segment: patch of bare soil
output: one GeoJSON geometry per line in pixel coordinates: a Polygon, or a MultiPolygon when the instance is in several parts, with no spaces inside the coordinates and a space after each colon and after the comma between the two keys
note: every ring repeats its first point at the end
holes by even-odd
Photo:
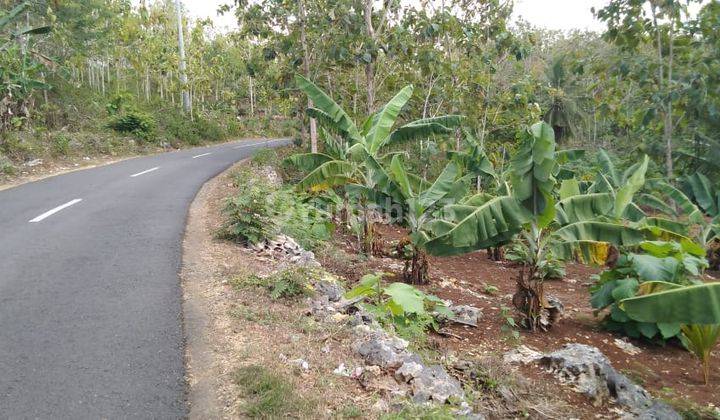
{"type": "Polygon", "coordinates": [[[316,322],[306,314],[307,306],[304,301],[272,300],[264,289],[233,287],[233,279],[251,274],[265,275],[282,267],[281,262],[261,257],[239,245],[214,238],[222,223],[221,210],[223,199],[233,193],[230,169],[204,186],[191,206],[184,243],[183,269],[181,274],[184,299],[183,309],[187,343],[186,359],[190,418],[236,418],[248,415],[242,387],[234,382],[234,373],[241,367],[261,366],[271,373],[280,375],[290,383],[298,397],[305,402],[303,412],[286,413],[283,417],[308,418],[338,418],[347,413],[361,413],[362,417],[369,416],[377,399],[374,393],[361,389],[358,381],[331,373],[342,363],[351,368],[360,364],[350,349],[351,339],[347,332],[316,322]],[[308,362],[306,370],[298,359],[308,362]]]}
{"type": "MultiPolygon", "coordinates": [[[[450,327],[451,336],[433,338],[438,347],[456,352],[462,357],[499,355],[521,343],[542,351],[550,351],[572,342],[596,346],[607,356],[615,368],[644,387],[656,397],[664,399],[682,408],[691,405],[702,407],[720,406],[720,353],[717,349],[712,356],[713,373],[710,386],[704,385],[698,361],[678,343],[672,343],[663,347],[636,340],[630,342],[641,350],[638,354],[629,354],[615,344],[615,340],[623,338],[601,328],[599,319],[595,317],[589,302],[590,277],[597,269],[578,264],[568,264],[566,277],[562,280],[547,281],[546,292],[558,297],[565,306],[565,316],[551,331],[533,333],[522,331],[519,342],[501,331],[507,320],[501,316],[502,307],[512,308],[511,296],[515,290],[517,269],[507,262],[495,262],[489,259],[484,251],[466,255],[444,258],[430,257],[430,284],[421,288],[427,292],[460,304],[471,305],[482,309],[483,316],[478,328],[459,326],[450,327]]],[[[340,249],[320,256],[320,262],[331,272],[345,276],[350,281],[355,281],[368,272],[380,271],[393,273],[397,279],[401,278],[402,265],[400,260],[389,258],[374,258],[367,260],[357,256],[354,238],[338,233],[334,241],[340,249]]],[[[600,414],[612,415],[612,406],[592,407],[585,398],[567,391],[565,387],[555,386],[556,390],[577,409],[577,414],[584,418],[600,414]]],[[[381,226],[380,230],[386,251],[392,249],[393,243],[403,236],[404,231],[390,226],[381,226]]],[[[520,369],[528,377],[557,384],[554,379],[533,366],[520,369]]]]}

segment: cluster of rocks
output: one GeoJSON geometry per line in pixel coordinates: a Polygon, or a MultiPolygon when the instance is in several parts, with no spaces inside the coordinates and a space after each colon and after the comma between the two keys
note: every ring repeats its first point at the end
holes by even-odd
{"type": "Polygon", "coordinates": [[[256,174],[260,175],[260,177],[265,178],[270,185],[278,187],[282,185],[283,183],[282,177],[275,170],[272,166],[268,165],[263,165],[255,168],[256,174]]]}
{"type": "Polygon", "coordinates": [[[315,259],[314,252],[306,250],[296,242],[293,238],[286,235],[279,235],[271,240],[265,240],[256,244],[251,244],[250,248],[259,253],[272,256],[278,258],[284,258],[295,264],[309,266],[319,266],[319,264],[315,259]]]}
{"type": "MultiPolygon", "coordinates": [[[[351,327],[356,339],[352,347],[365,363],[364,367],[350,370],[344,364],[335,369],[336,374],[356,378],[368,386],[379,387],[387,390],[394,395],[410,395],[415,403],[453,403],[459,406],[456,414],[465,418],[483,418],[473,414],[464,399],[464,393],[461,383],[447,372],[444,366],[425,364],[419,356],[408,349],[408,342],[387,332],[378,324],[373,315],[365,310],[359,303],[361,299],[345,300],[342,285],[330,278],[322,278],[313,285],[318,295],[310,301],[310,313],[320,319],[345,322],[351,327]],[[392,384],[387,383],[388,377],[392,384]]],[[[469,306],[449,307],[455,316],[449,320],[476,326],[481,313],[478,309],[469,306]]]]}
{"type": "MultiPolygon", "coordinates": [[[[350,324],[356,338],[352,348],[362,359],[366,366],[349,369],[344,365],[338,366],[336,374],[356,378],[366,385],[387,390],[393,395],[410,395],[415,403],[453,403],[459,406],[456,415],[466,418],[483,418],[473,412],[464,400],[464,392],[461,383],[442,366],[425,364],[419,356],[408,349],[408,342],[385,331],[377,322],[373,314],[368,312],[359,304],[361,298],[348,300],[344,298],[345,291],[336,278],[327,275],[313,284],[317,294],[310,302],[310,313],[319,319],[350,324]]],[[[598,404],[613,400],[623,411],[623,418],[680,420],[680,415],[665,403],[654,399],[647,391],[613,368],[608,359],[597,348],[573,342],[554,352],[542,353],[525,346],[521,346],[505,354],[503,358],[506,364],[526,364],[535,363],[552,373],[562,382],[566,383],[598,404]]],[[[476,327],[483,312],[470,305],[448,306],[454,316],[443,320],[476,327]]],[[[463,371],[463,367],[454,366],[455,370],[463,371]]]]}
{"type": "Polygon", "coordinates": [[[414,401],[420,403],[432,401],[440,404],[448,402],[459,402],[463,400],[465,394],[459,381],[448,374],[446,370],[440,365],[425,365],[418,355],[408,350],[408,342],[400,338],[391,335],[379,328],[374,328],[368,325],[359,325],[354,328],[358,338],[354,345],[355,351],[360,355],[367,365],[378,366],[386,372],[393,372],[398,384],[408,384],[414,401]]]}
{"type": "Polygon", "coordinates": [[[521,363],[526,364],[535,362],[553,374],[562,382],[571,385],[574,390],[587,396],[596,404],[611,400],[627,411],[625,418],[654,419],[673,420],[682,418],[676,411],[663,402],[653,399],[647,391],[613,368],[606,356],[596,347],[575,343],[571,343],[556,351],[544,354],[523,346],[504,354],[504,360],[509,363],[521,363]]]}

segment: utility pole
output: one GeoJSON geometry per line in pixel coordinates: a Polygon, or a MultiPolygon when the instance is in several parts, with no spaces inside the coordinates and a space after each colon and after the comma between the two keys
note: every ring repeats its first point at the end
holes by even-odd
{"type": "Polygon", "coordinates": [[[183,31],[181,5],[180,0],[175,0],[175,4],[177,16],[178,32],[179,63],[179,76],[182,88],[182,105],[184,113],[190,113],[191,109],[190,97],[188,89],[188,80],[186,72],[186,64],[183,31]]]}

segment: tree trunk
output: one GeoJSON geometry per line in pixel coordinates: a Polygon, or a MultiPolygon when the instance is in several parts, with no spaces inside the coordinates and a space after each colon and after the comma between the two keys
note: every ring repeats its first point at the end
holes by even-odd
{"type": "Polygon", "coordinates": [[[250,76],[249,81],[250,101],[250,109],[251,117],[254,117],[254,110],[255,106],[254,101],[255,101],[254,92],[254,87],[253,78],[254,77],[250,76]]]}
{"type": "MultiPolygon", "coordinates": [[[[374,112],[375,95],[375,77],[374,66],[371,57],[370,62],[366,63],[365,68],[368,113],[371,114],[374,112]]],[[[372,21],[373,7],[374,0],[365,0],[364,7],[364,17],[366,29],[366,33],[369,39],[372,40],[372,44],[375,45],[376,37],[372,21]]]]}
{"type": "MultiPolygon", "coordinates": [[[[310,79],[310,60],[309,47],[306,32],[306,21],[305,0],[299,0],[298,4],[300,17],[301,41],[303,52],[303,68],[306,78],[310,79]]],[[[314,118],[310,118],[310,135],[311,153],[318,153],[317,128],[316,121],[314,118]]],[[[311,99],[308,98],[307,105],[308,108],[312,108],[314,105],[311,99]]]]}
{"type": "Polygon", "coordinates": [[[673,30],[671,25],[669,37],[668,72],[667,75],[667,92],[668,98],[666,108],[666,112],[664,126],[664,134],[666,149],[666,175],[672,182],[673,174],[673,144],[672,146],[673,130],[674,127],[672,109],[673,109],[671,95],[673,68],[673,30]]]}

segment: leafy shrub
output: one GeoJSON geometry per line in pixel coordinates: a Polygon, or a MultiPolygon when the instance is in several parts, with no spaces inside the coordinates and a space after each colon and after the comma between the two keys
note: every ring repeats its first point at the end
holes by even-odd
{"type": "Polygon", "coordinates": [[[52,154],[55,156],[66,156],[69,154],[70,150],[71,139],[66,135],[64,133],[60,133],[53,139],[51,144],[52,150],[52,154]]]}
{"type": "Polygon", "coordinates": [[[201,140],[213,141],[214,142],[224,140],[227,136],[225,129],[215,121],[197,116],[193,122],[194,128],[201,140]]]}
{"type": "Polygon", "coordinates": [[[347,300],[359,297],[364,297],[369,301],[365,305],[367,310],[375,315],[381,323],[392,325],[400,336],[412,338],[422,334],[429,329],[438,329],[434,314],[438,314],[448,317],[453,316],[442,300],[433,295],[426,294],[409,284],[396,282],[383,287],[382,281],[383,273],[376,273],[363,276],[358,285],[344,295],[347,300]]]}
{"type": "Polygon", "coordinates": [[[236,283],[240,287],[249,286],[261,287],[267,289],[273,299],[290,299],[308,295],[312,290],[311,281],[316,275],[314,270],[304,267],[294,267],[277,272],[267,277],[258,276],[253,274],[243,279],[237,280],[236,283]]]}
{"type": "Polygon", "coordinates": [[[289,188],[274,186],[254,174],[252,169],[245,169],[238,172],[233,179],[239,190],[237,195],[227,200],[224,213],[227,221],[220,233],[221,237],[243,243],[257,243],[265,239],[271,239],[281,233],[294,237],[305,249],[314,249],[321,243],[329,238],[335,229],[327,213],[308,203],[308,196],[300,194],[289,188]]]}
{"type": "Polygon", "coordinates": [[[654,287],[653,282],[665,282],[684,285],[698,282],[694,279],[707,265],[704,256],[705,252],[703,248],[692,242],[684,240],[680,242],[647,241],[640,244],[643,254],[631,253],[621,255],[614,268],[605,271],[596,277],[596,283],[591,289],[591,304],[597,313],[604,310],[609,311],[602,322],[608,330],[621,332],[633,338],[645,338],[649,340],[663,341],[680,335],[681,327],[680,323],[652,323],[635,321],[617,305],[621,300],[633,297],[640,293],[649,292],[648,288],[654,287]]]}
{"type": "Polygon", "coordinates": [[[278,232],[278,227],[273,218],[275,214],[272,205],[272,200],[269,200],[268,191],[265,184],[256,183],[245,187],[236,195],[227,199],[224,210],[226,221],[220,233],[221,237],[245,244],[254,244],[275,236],[278,232]]]}
{"type": "Polygon", "coordinates": [[[122,115],[118,115],[110,120],[109,127],[118,132],[131,134],[143,140],[151,140],[155,126],[155,122],[149,115],[136,111],[130,111],[122,115]]]}
{"type": "Polygon", "coordinates": [[[112,97],[110,101],[104,106],[109,115],[118,115],[127,108],[127,104],[133,100],[133,95],[128,93],[119,93],[112,97]]]}
{"type": "Polygon", "coordinates": [[[253,151],[251,160],[253,164],[260,166],[264,166],[277,164],[279,160],[277,152],[273,149],[269,148],[261,148],[253,151]]]}
{"type": "Polygon", "coordinates": [[[16,173],[16,169],[11,160],[4,156],[0,155],[0,174],[8,175],[12,175],[16,173]]]}

